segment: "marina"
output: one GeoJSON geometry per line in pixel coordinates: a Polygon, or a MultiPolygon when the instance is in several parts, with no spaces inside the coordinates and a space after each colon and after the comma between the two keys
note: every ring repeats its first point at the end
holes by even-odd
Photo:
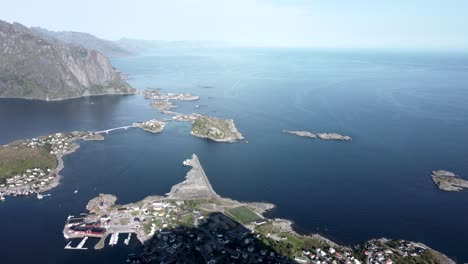
{"type": "Polygon", "coordinates": [[[119,233],[112,233],[109,243],[110,246],[113,246],[117,244],[119,239],[119,233]]]}
{"type": "Polygon", "coordinates": [[[65,249],[69,249],[82,250],[86,250],[89,248],[84,248],[84,244],[85,244],[88,238],[86,235],[76,247],[72,247],[71,245],[72,241],[69,242],[65,247],[65,249]]]}
{"type": "Polygon", "coordinates": [[[129,245],[129,243],[131,239],[131,233],[129,233],[127,238],[124,240],[124,244],[127,245],[129,245]]]}

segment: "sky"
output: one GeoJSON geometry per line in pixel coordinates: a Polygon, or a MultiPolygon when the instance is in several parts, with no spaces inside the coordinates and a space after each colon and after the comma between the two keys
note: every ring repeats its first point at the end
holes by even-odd
{"type": "Polygon", "coordinates": [[[15,0],[3,2],[0,9],[0,19],[10,22],[19,22],[27,26],[39,26],[51,30],[57,30],[87,32],[105,39],[116,40],[124,37],[128,38],[154,40],[176,40],[221,42],[244,45],[265,46],[350,48],[398,48],[457,49],[468,50],[468,0],[352,0],[210,0],[84,0],[76,1],[54,0],[15,0]]]}

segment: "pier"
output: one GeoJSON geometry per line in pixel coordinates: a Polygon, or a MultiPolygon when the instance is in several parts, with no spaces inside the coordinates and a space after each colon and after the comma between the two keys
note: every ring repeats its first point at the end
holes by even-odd
{"type": "Polygon", "coordinates": [[[83,247],[86,242],[88,238],[89,237],[85,236],[78,245],[79,246],[73,247],[71,245],[72,241],[69,242],[65,247],[65,249],[71,249],[82,250],[86,250],[88,249],[83,247]]]}
{"type": "Polygon", "coordinates": [[[94,249],[97,250],[103,249],[105,246],[105,241],[109,234],[110,233],[105,233],[98,242],[95,246],[94,249]]]}
{"type": "Polygon", "coordinates": [[[124,240],[124,244],[126,245],[130,245],[129,244],[131,237],[132,233],[128,233],[128,237],[124,240]]]}
{"type": "Polygon", "coordinates": [[[219,196],[214,190],[211,185],[199,160],[197,155],[193,153],[192,158],[192,159],[187,162],[192,166],[192,168],[200,172],[200,176],[201,176],[205,184],[209,191],[209,195],[215,197],[219,197],[219,196]]]}
{"type": "Polygon", "coordinates": [[[213,189],[197,156],[193,154],[191,159],[185,160],[183,163],[184,166],[191,166],[192,168],[187,174],[184,181],[173,186],[170,192],[166,194],[168,198],[173,199],[190,199],[213,198],[221,198],[213,189]]]}
{"type": "Polygon", "coordinates": [[[112,233],[109,243],[110,246],[116,245],[118,242],[119,237],[119,233],[112,233]]]}

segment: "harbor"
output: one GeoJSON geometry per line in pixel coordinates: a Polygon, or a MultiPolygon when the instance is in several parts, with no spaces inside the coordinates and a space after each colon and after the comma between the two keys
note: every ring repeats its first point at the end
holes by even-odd
{"type": "Polygon", "coordinates": [[[76,247],[72,247],[71,245],[72,241],[69,242],[65,247],[65,249],[83,250],[87,250],[87,248],[84,248],[84,246],[88,238],[86,235],[76,247]]]}

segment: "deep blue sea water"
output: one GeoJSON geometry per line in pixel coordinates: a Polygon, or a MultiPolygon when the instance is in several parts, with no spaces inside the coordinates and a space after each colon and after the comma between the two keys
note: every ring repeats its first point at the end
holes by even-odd
{"type": "MultiPolygon", "coordinates": [[[[291,49],[235,49],[185,50],[114,59],[113,64],[132,78],[128,81],[136,88],[160,88],[168,92],[188,92],[202,96],[200,102],[176,102],[179,112],[190,113],[195,111],[220,117],[233,118],[248,142],[231,144],[215,143],[189,135],[190,124],[171,122],[162,134],[155,135],[136,129],[110,133],[103,142],[82,142],[79,150],[65,158],[62,184],[50,192],[52,196],[39,201],[34,198],[10,198],[0,205],[0,250],[4,263],[123,263],[128,253],[138,249],[137,242],[128,247],[121,245],[99,251],[67,251],[62,248],[67,244],[61,233],[66,216],[83,212],[87,202],[101,192],[116,194],[121,203],[136,201],[148,195],[166,193],[172,185],[183,180],[187,169],[181,166],[181,161],[196,152],[214,188],[220,195],[243,201],[265,201],[278,205],[268,216],[292,219],[300,232],[319,232],[340,243],[348,245],[379,237],[400,238],[422,242],[462,262],[468,262],[468,192],[452,193],[439,191],[430,180],[430,170],[448,169],[468,178],[468,55],[451,53],[419,53],[388,51],[346,51],[291,49]],[[317,141],[282,133],[282,129],[334,132],[354,137],[352,142],[317,141]]],[[[140,95],[130,96],[104,96],[49,102],[9,99],[0,99],[0,144],[60,131],[104,129],[161,117],[140,95]]]]}

